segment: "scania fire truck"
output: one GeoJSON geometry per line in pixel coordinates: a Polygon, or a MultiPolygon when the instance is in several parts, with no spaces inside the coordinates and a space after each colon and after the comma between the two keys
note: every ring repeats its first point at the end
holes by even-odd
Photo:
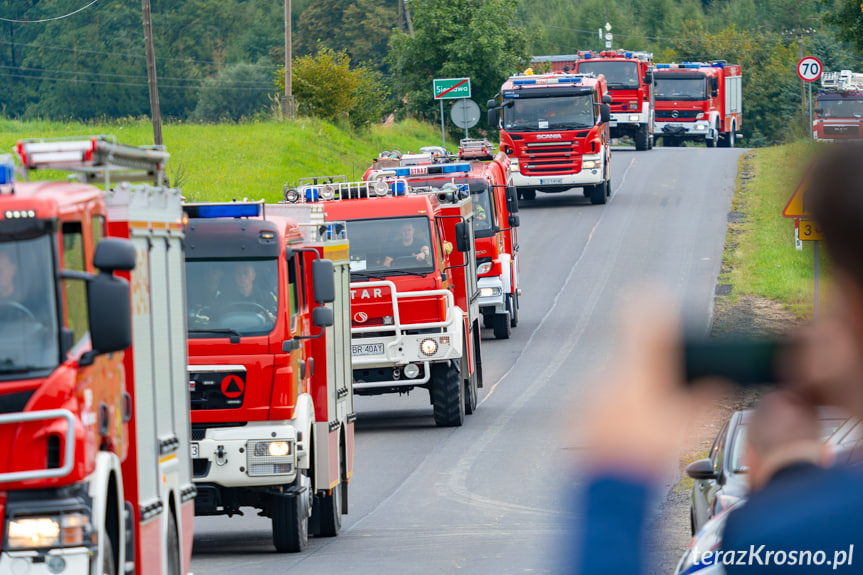
{"type": "Polygon", "coordinates": [[[162,149],[121,146],[109,137],[80,140],[22,140],[15,146],[22,181],[15,181],[9,163],[0,170],[0,434],[5,448],[0,459],[0,511],[3,517],[0,574],[177,574],[187,572],[192,546],[194,489],[188,447],[189,420],[185,370],[186,358],[182,214],[179,190],[162,186],[167,153],[162,149]],[[75,180],[25,181],[37,169],[71,171],[75,180]],[[130,183],[141,179],[152,180],[156,185],[130,183]]]}
{"type": "Polygon", "coordinates": [[[242,507],[253,507],[271,519],[273,543],[279,552],[299,552],[307,545],[308,535],[337,536],[343,514],[347,512],[348,485],[353,469],[354,419],[350,358],[350,311],[348,245],[344,224],[324,224],[323,210],[300,210],[254,202],[186,204],[186,256],[191,403],[193,475],[198,490],[195,515],[242,515],[242,507]]]}
{"type": "Polygon", "coordinates": [[[742,78],[740,66],[719,61],[709,63],[695,62],[657,64],[654,70],[656,119],[656,134],[662,136],[664,146],[679,146],[685,140],[704,141],[708,147],[734,147],[742,119],[742,78]]]}
{"type": "Polygon", "coordinates": [[[496,339],[510,338],[512,328],[517,327],[520,289],[517,228],[519,224],[517,192],[513,185],[507,155],[497,152],[488,140],[476,139],[463,139],[460,143],[458,155],[449,155],[443,147],[425,147],[417,154],[402,155],[397,152],[382,152],[365,174],[363,179],[375,181],[389,177],[405,177],[411,186],[440,188],[448,183],[468,185],[473,202],[475,242],[478,267],[479,304],[484,326],[493,329],[496,339]],[[428,174],[428,170],[446,164],[451,171],[447,173],[428,174]]]}
{"type": "Polygon", "coordinates": [[[500,92],[500,101],[488,100],[489,125],[500,128],[500,148],[510,158],[513,180],[521,197],[527,200],[535,199],[537,191],[548,193],[563,192],[575,187],[581,187],[593,204],[604,204],[611,192],[611,184],[609,132],[611,98],[608,94],[604,77],[591,74],[552,74],[511,76],[503,85],[500,92]]]}
{"type": "Polygon", "coordinates": [[[822,89],[816,99],[813,123],[813,136],[816,141],[846,141],[863,139],[863,74],[853,72],[849,70],[825,72],[822,77],[822,89]]]}
{"type": "MultiPolygon", "coordinates": [[[[373,182],[348,182],[344,175],[302,179],[298,188],[285,189],[285,199],[289,202],[321,203],[329,220],[346,220],[350,243],[352,337],[351,345],[354,391],[359,395],[406,393],[416,388],[429,389],[435,423],[440,426],[462,426],[466,414],[475,411],[481,379],[479,306],[473,226],[474,214],[468,186],[451,184],[450,189],[414,188],[402,177],[377,179],[373,182]]],[[[438,166],[428,173],[448,173],[448,166],[438,166]]]]}

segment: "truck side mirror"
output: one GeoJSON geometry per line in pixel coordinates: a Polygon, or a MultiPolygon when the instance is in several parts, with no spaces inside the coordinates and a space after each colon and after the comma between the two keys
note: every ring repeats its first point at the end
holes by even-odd
{"type": "Polygon", "coordinates": [[[814,111],[815,114],[820,116],[824,114],[824,110],[821,108],[815,108],[814,111]]]}
{"type": "Polygon", "coordinates": [[[332,261],[327,259],[317,259],[312,262],[312,275],[314,295],[315,302],[319,304],[330,303],[335,300],[335,287],[334,266],[332,261]]]}
{"type": "Polygon", "coordinates": [[[458,251],[463,253],[467,251],[467,235],[466,224],[463,222],[459,222],[455,224],[455,232],[456,248],[458,251]]]}
{"type": "Polygon", "coordinates": [[[127,349],[132,343],[130,290],[128,282],[124,279],[115,277],[109,273],[102,272],[87,282],[86,287],[88,305],[89,327],[92,349],[87,358],[81,360],[88,364],[97,355],[119,351],[127,349]]]}
{"type": "Polygon", "coordinates": [[[520,223],[520,219],[518,215],[512,214],[510,214],[508,222],[510,227],[515,228],[515,227],[519,227],[520,223]]]}
{"type": "Polygon", "coordinates": [[[284,250],[284,256],[286,261],[289,263],[294,256],[294,252],[293,249],[289,246],[285,246],[284,250]]]}
{"type": "Polygon", "coordinates": [[[602,98],[602,103],[605,104],[610,104],[612,103],[612,99],[610,95],[609,94],[605,94],[602,98]]]}
{"type": "Polygon", "coordinates": [[[487,109],[491,110],[492,109],[496,108],[496,102],[494,99],[491,99],[487,100],[487,109]]]}
{"type": "Polygon", "coordinates": [[[602,123],[606,123],[610,121],[610,106],[604,103],[600,105],[600,118],[602,123]]]}
{"type": "Polygon", "coordinates": [[[516,186],[508,186],[506,189],[506,198],[508,210],[511,213],[516,213],[519,211],[518,194],[516,186]]]}
{"type": "Polygon", "coordinates": [[[489,127],[497,128],[499,124],[499,112],[497,108],[489,108],[487,114],[487,119],[489,127]]]}
{"type": "Polygon", "coordinates": [[[323,306],[319,306],[312,310],[312,324],[317,327],[322,328],[332,326],[334,322],[334,314],[331,308],[323,306]]]}
{"type": "Polygon", "coordinates": [[[97,245],[93,260],[93,265],[97,268],[108,273],[115,271],[129,271],[134,269],[136,262],[135,249],[131,241],[121,238],[103,238],[97,245]]]}

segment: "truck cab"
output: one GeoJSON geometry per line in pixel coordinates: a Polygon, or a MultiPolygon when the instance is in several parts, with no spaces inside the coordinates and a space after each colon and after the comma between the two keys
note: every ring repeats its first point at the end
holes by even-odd
{"type": "Polygon", "coordinates": [[[863,74],[855,73],[849,70],[825,72],[822,77],[822,88],[816,98],[813,122],[813,139],[820,141],[831,141],[835,142],[859,140],[863,138],[863,74]]]}

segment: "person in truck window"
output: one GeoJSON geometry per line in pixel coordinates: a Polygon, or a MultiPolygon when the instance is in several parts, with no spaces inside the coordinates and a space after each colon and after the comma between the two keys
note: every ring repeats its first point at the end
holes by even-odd
{"type": "Polygon", "coordinates": [[[274,290],[264,285],[266,282],[258,279],[257,270],[252,262],[240,262],[235,265],[232,277],[228,287],[219,294],[218,300],[224,308],[245,304],[255,304],[263,308],[272,315],[275,311],[276,305],[276,296],[274,290]]]}
{"type": "Polygon", "coordinates": [[[417,238],[415,229],[413,224],[409,222],[403,222],[399,228],[399,234],[396,240],[389,248],[383,262],[383,267],[391,267],[394,262],[401,258],[413,258],[417,262],[422,263],[426,263],[430,262],[430,249],[428,243],[417,238]]]}

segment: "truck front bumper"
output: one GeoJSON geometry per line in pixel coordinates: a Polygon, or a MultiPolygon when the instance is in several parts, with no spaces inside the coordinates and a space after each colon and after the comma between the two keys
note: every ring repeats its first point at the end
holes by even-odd
{"type": "Polygon", "coordinates": [[[538,175],[525,175],[520,172],[517,158],[511,158],[511,168],[514,185],[518,188],[531,188],[550,192],[563,191],[573,187],[580,187],[598,184],[604,180],[604,151],[598,154],[586,155],[582,158],[581,171],[572,174],[538,175]]]}
{"type": "Polygon", "coordinates": [[[91,573],[91,564],[91,550],[85,547],[75,547],[35,551],[5,551],[0,554],[0,575],[55,575],[59,573],[68,573],[72,575],[85,575],[91,573]]]}
{"type": "Polygon", "coordinates": [[[481,314],[507,313],[505,286],[498,276],[478,277],[479,297],[479,305],[481,314]]]}
{"type": "Polygon", "coordinates": [[[657,121],[655,124],[655,134],[673,137],[696,138],[706,138],[710,133],[710,125],[708,120],[698,120],[693,122],[663,122],[657,121]]]}

